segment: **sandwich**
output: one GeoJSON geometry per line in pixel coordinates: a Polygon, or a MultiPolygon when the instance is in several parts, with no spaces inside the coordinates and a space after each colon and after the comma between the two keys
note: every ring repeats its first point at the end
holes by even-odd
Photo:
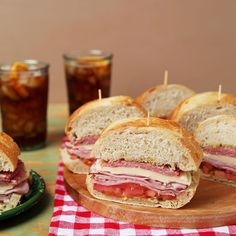
{"type": "Polygon", "coordinates": [[[177,104],[186,98],[191,96],[195,93],[192,90],[182,85],[174,84],[170,84],[168,85],[159,85],[155,87],[149,89],[137,98],[136,101],[141,105],[149,112],[150,116],[162,118],[168,118],[168,117],[177,104]]]}
{"type": "Polygon", "coordinates": [[[144,109],[139,105],[131,98],[126,96],[116,96],[114,97],[106,98],[99,100],[95,100],[87,103],[76,110],[69,118],[65,128],[66,138],[63,143],[61,148],[61,152],[62,160],[67,168],[72,172],[80,174],[85,174],[89,172],[89,168],[96,158],[90,155],[92,149],[94,144],[99,137],[102,131],[109,125],[115,121],[127,118],[136,117],[145,117],[146,113],[144,109]]]}
{"type": "Polygon", "coordinates": [[[150,118],[147,126],[147,119],[141,118],[136,118],[116,122],[109,126],[101,135],[95,144],[92,151],[92,156],[97,158],[96,162],[92,165],[86,179],[87,188],[91,195],[96,198],[120,203],[152,207],[175,208],[180,208],[189,202],[193,197],[199,181],[199,168],[202,158],[202,150],[191,134],[172,121],[156,118],[150,118]]]}
{"type": "Polygon", "coordinates": [[[192,96],[186,99],[179,104],[173,112],[169,118],[179,123],[183,127],[189,131],[193,133],[197,127],[199,123],[211,117],[218,115],[236,115],[236,97],[233,95],[222,93],[219,100],[218,92],[207,92],[203,93],[200,93],[192,96]]]}
{"type": "Polygon", "coordinates": [[[230,115],[218,115],[220,116],[211,117],[200,123],[198,127],[195,131],[195,136],[197,140],[201,146],[203,150],[204,157],[200,167],[203,177],[212,180],[232,185],[236,187],[236,116],[230,115]]]}
{"type": "Polygon", "coordinates": [[[27,172],[23,162],[19,159],[18,159],[20,152],[18,145],[14,142],[12,138],[6,134],[0,131],[0,213],[7,210],[11,209],[15,207],[19,204],[21,197],[29,191],[29,185],[28,181],[29,173],[27,172]]]}

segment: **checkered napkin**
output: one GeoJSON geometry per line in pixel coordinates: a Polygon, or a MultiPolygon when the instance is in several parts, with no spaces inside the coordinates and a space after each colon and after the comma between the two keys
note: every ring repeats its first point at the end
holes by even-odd
{"type": "Polygon", "coordinates": [[[64,186],[63,171],[63,165],[61,161],[59,164],[58,174],[56,182],[55,196],[54,205],[54,209],[50,225],[49,232],[49,236],[58,235],[63,235],[70,236],[83,235],[81,236],[90,235],[124,236],[127,235],[132,236],[141,235],[139,236],[166,235],[177,235],[206,236],[236,235],[236,226],[226,226],[213,228],[201,229],[168,229],[148,227],[148,226],[135,225],[117,221],[107,218],[105,218],[90,211],[83,207],[79,204],[74,201],[67,193],[64,186]]]}

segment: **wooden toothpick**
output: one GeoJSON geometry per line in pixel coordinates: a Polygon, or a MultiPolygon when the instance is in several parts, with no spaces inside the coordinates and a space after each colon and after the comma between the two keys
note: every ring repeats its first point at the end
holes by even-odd
{"type": "Polygon", "coordinates": [[[103,100],[102,99],[101,89],[98,89],[98,93],[99,101],[103,100]]]}
{"type": "Polygon", "coordinates": [[[168,84],[168,70],[165,70],[164,75],[164,83],[163,83],[165,87],[166,88],[168,84]]]}
{"type": "Polygon", "coordinates": [[[218,101],[220,101],[221,100],[222,88],[221,84],[219,84],[218,93],[218,101]]]}
{"type": "Polygon", "coordinates": [[[147,116],[147,126],[149,126],[150,122],[150,115],[148,111],[147,116]]]}

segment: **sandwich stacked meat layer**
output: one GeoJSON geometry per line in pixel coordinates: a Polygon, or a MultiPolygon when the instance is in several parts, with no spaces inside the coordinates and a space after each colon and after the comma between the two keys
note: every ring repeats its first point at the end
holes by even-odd
{"type": "Polygon", "coordinates": [[[18,159],[20,152],[18,145],[14,142],[12,138],[6,134],[0,131],[0,212],[8,210],[15,207],[20,201],[21,197],[29,191],[29,185],[28,180],[29,174],[26,170],[23,162],[19,159],[18,159]]]}
{"type": "Polygon", "coordinates": [[[90,154],[94,144],[99,137],[102,131],[113,122],[127,118],[136,117],[145,117],[146,113],[144,109],[131,98],[126,96],[117,96],[115,97],[105,98],[100,100],[96,100],[85,104],[78,109],[70,116],[65,129],[66,137],[63,142],[61,149],[61,153],[62,159],[64,163],[72,172],[77,173],[88,173],[89,167],[97,158],[90,154]]]}
{"type": "Polygon", "coordinates": [[[136,101],[145,108],[145,110],[149,112],[150,116],[164,118],[168,118],[170,114],[174,109],[177,105],[179,103],[186,98],[191,96],[195,93],[192,90],[185,86],[176,84],[170,84],[166,85],[159,85],[155,87],[149,89],[137,98],[136,101]]]}
{"type": "Polygon", "coordinates": [[[137,119],[129,119],[116,122],[108,127],[101,135],[95,144],[92,151],[92,155],[97,158],[96,162],[91,166],[86,182],[88,190],[94,197],[105,200],[128,204],[148,206],[153,207],[176,208],[181,207],[190,201],[194,195],[199,181],[199,173],[198,169],[202,159],[202,152],[200,147],[191,134],[181,128],[175,122],[154,118],[149,118],[149,123],[147,126],[147,119],[141,118],[137,119]]]}
{"type": "Polygon", "coordinates": [[[208,179],[217,181],[236,186],[236,116],[230,115],[218,115],[220,116],[211,117],[200,123],[198,127],[195,131],[195,136],[197,140],[200,144],[203,150],[204,158],[201,164],[201,169],[203,176],[208,179]]]}

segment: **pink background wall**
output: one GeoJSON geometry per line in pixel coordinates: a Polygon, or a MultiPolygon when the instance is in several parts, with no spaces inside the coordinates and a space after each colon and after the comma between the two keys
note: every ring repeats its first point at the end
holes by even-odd
{"type": "Polygon", "coordinates": [[[0,5],[0,63],[20,59],[33,58],[46,61],[51,64],[50,75],[50,102],[61,102],[66,101],[66,93],[62,60],[62,53],[75,50],[96,48],[114,52],[112,95],[124,94],[136,96],[149,87],[162,82],[165,68],[169,70],[169,81],[175,83],[182,83],[198,91],[215,90],[221,82],[224,91],[236,94],[235,82],[236,78],[236,0],[230,0],[125,0],[43,0],[39,1],[25,0],[1,0],[0,5]]]}

